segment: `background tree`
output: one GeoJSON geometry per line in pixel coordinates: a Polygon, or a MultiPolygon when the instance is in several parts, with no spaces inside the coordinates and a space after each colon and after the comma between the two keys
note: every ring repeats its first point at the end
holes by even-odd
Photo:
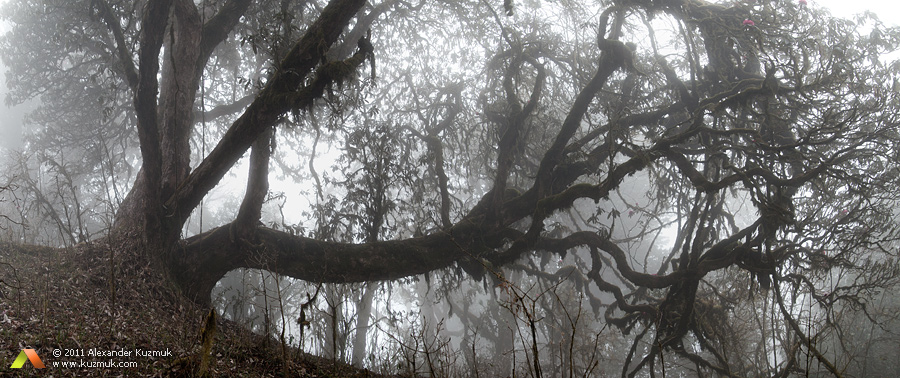
{"type": "MultiPolygon", "coordinates": [[[[558,286],[584,295],[594,316],[632,336],[621,364],[623,377],[687,366],[698,372],[732,376],[785,374],[820,369],[838,376],[848,363],[818,341],[841,327],[833,312],[865,308],[879,291],[897,284],[898,101],[898,64],[883,59],[900,44],[900,34],[869,15],[853,21],[834,19],[816,8],[783,2],[718,4],[697,0],[531,3],[495,3],[333,0],[329,2],[271,1],[74,1],[8,3],[3,14],[15,25],[2,42],[13,102],[40,96],[42,103],[33,120],[39,127],[25,149],[48,148],[87,164],[68,181],[67,207],[82,179],[101,189],[116,215],[107,232],[113,245],[151,263],[188,298],[206,304],[216,283],[231,270],[253,268],[314,282],[338,283],[388,280],[439,271],[443,285],[468,276],[482,282],[485,296],[507,289],[513,336],[531,342],[523,355],[536,375],[549,354],[537,344],[564,345],[549,323],[537,325],[538,311],[572,310],[558,326],[573,328],[585,302],[559,301],[558,286]],[[193,212],[248,151],[246,190],[232,221],[192,236],[184,231],[193,212]],[[305,208],[311,219],[273,221],[263,208],[273,202],[270,179],[281,176],[317,186],[305,208]],[[347,165],[320,175],[314,159],[340,153],[347,165]],[[748,344],[733,342],[738,335],[748,335],[748,344]],[[295,161],[307,158],[308,174],[295,161]]],[[[60,221],[75,243],[98,233],[60,221]]]]}

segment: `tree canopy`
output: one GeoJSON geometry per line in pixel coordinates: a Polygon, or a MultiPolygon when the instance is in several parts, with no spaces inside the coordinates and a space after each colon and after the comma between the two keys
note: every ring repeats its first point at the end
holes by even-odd
{"type": "Polygon", "coordinates": [[[87,0],[69,1],[25,0],[7,3],[2,14],[13,26],[0,42],[12,104],[39,97],[13,185],[36,195],[8,202],[20,206],[7,214],[9,238],[36,240],[21,224],[43,219],[58,230],[49,240],[72,244],[108,234],[160,265],[189,298],[204,303],[223,275],[238,268],[256,268],[313,282],[364,282],[397,279],[435,271],[505,289],[521,273],[548,283],[565,280],[591,303],[595,318],[634,336],[621,370],[623,377],[664,369],[671,354],[700,371],[730,376],[780,376],[810,368],[805,356],[838,377],[848,363],[815,339],[843,326],[833,315],[850,308],[865,313],[874,295],[898,283],[898,186],[900,179],[900,64],[887,58],[900,47],[900,29],[886,27],[871,13],[850,20],[831,17],[824,9],[789,1],[715,3],[702,0],[500,1],[87,0]],[[249,171],[242,199],[216,228],[197,224],[208,194],[237,166],[249,171]],[[784,335],[762,361],[746,358],[735,338],[766,329],[747,324],[763,302],[784,335]],[[301,183],[302,193],[283,193],[269,187],[276,182],[301,183]],[[55,176],[55,191],[47,195],[43,175],[55,176]]]}

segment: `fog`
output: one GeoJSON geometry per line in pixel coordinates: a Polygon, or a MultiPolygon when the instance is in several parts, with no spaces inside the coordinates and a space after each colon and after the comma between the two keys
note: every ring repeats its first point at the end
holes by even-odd
{"type": "MultiPolygon", "coordinates": [[[[0,99],[3,99],[3,104],[0,108],[0,113],[3,113],[0,117],[0,147],[9,148],[16,148],[22,145],[22,125],[24,120],[24,116],[27,111],[24,106],[9,106],[6,101],[7,95],[6,78],[6,68],[0,59],[0,78],[4,78],[0,82],[0,99]]],[[[0,33],[5,33],[8,27],[5,22],[0,22],[0,33]]]]}
{"type": "MultiPolygon", "coordinates": [[[[900,97],[895,90],[900,80],[900,29],[869,16],[852,19],[865,2],[845,2],[828,13],[825,2],[785,1],[709,3],[702,0],[642,1],[493,1],[427,2],[334,0],[313,2],[219,0],[160,2],[91,0],[90,4],[25,0],[5,9],[12,21],[0,27],[24,40],[0,42],[4,60],[20,74],[7,82],[30,99],[1,111],[0,138],[4,152],[0,175],[0,241],[53,247],[57,257],[85,255],[98,266],[76,291],[108,296],[108,314],[141,301],[117,302],[117,294],[150,282],[175,293],[167,304],[147,303],[178,318],[184,308],[210,310],[226,325],[262,335],[264,342],[233,349],[268,356],[286,371],[304,352],[378,373],[417,377],[574,377],[891,375],[900,371],[889,347],[897,344],[900,277],[900,97]]],[[[197,350],[192,323],[178,337],[162,332],[160,338],[179,339],[183,350],[197,350]]],[[[124,328],[101,342],[130,342],[124,328]]],[[[3,282],[18,274],[16,266],[0,265],[3,282]]],[[[15,309],[14,316],[37,313],[38,308],[15,309]]]]}

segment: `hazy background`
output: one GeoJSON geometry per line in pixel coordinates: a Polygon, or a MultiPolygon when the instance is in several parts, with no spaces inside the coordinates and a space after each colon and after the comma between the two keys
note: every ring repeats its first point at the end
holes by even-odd
{"type": "MultiPolygon", "coordinates": [[[[9,148],[13,148],[21,143],[22,122],[25,111],[23,106],[11,107],[6,106],[6,97],[7,93],[6,82],[6,68],[0,60],[0,100],[2,100],[2,105],[0,105],[0,147],[9,148]]],[[[8,25],[4,22],[0,22],[0,34],[5,34],[8,25]]],[[[0,4],[5,3],[5,0],[0,0],[0,4]]]]}
{"type": "MultiPolygon", "coordinates": [[[[880,0],[808,0],[809,6],[821,6],[829,8],[834,16],[848,17],[869,10],[876,14],[885,24],[897,25],[900,18],[900,5],[896,2],[891,2],[880,0]]],[[[27,104],[10,107],[6,105],[6,68],[0,60],[0,96],[3,101],[0,107],[0,148],[15,148],[21,145],[24,115],[34,104],[27,104]]],[[[0,20],[0,34],[5,33],[7,29],[6,23],[0,20]]],[[[1,5],[10,0],[0,0],[1,5]]],[[[787,1],[800,1],[798,0],[783,0],[787,1]]]]}

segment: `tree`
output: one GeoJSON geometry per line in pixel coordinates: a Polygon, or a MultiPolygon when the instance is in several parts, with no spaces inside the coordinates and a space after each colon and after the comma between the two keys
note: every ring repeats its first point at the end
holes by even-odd
{"type": "MultiPolygon", "coordinates": [[[[736,310],[763,297],[789,337],[778,340],[762,328],[759,339],[777,349],[764,352],[777,360],[763,373],[774,376],[802,369],[799,356],[806,352],[837,376],[840,370],[799,322],[801,304],[827,311],[842,300],[865,304],[871,290],[896,284],[898,151],[898,63],[881,61],[900,44],[900,34],[870,15],[853,22],[831,18],[819,10],[786,3],[720,5],[699,0],[626,0],[596,5],[504,2],[510,16],[500,16],[491,2],[427,2],[336,0],[326,3],[283,1],[94,0],[67,2],[22,1],[6,5],[6,16],[16,25],[2,43],[15,102],[42,94],[43,124],[52,130],[56,121],[88,125],[101,115],[104,133],[136,133],[141,167],[120,204],[108,237],[151,262],[189,298],[205,304],[214,285],[229,271],[250,267],[315,282],[364,282],[395,279],[452,267],[477,279],[502,285],[512,268],[554,274],[549,258],[576,255],[584,293],[599,301],[608,292],[603,318],[626,332],[641,330],[625,360],[623,376],[667,367],[666,352],[705,370],[732,376],[750,373],[754,363],[741,360],[732,340],[740,314],[736,310]],[[311,159],[323,129],[337,146],[346,134],[345,155],[364,153],[349,140],[385,132],[399,142],[396,155],[405,179],[358,197],[362,232],[335,237],[340,218],[324,219],[329,201],[317,193],[315,222],[333,229],[304,234],[261,225],[272,165],[287,166],[274,150],[293,133],[314,134],[311,159]],[[193,211],[249,149],[249,176],[242,204],[232,222],[183,239],[182,230],[193,211]],[[215,146],[202,155],[206,122],[222,125],[215,146]],[[837,269],[854,273],[850,279],[825,280],[837,269]],[[666,239],[665,253],[653,245],[666,239]]],[[[346,174],[323,183],[349,193],[359,183],[346,174]]],[[[118,162],[99,155],[88,161],[122,167],[132,165],[125,147],[118,162]]],[[[320,175],[312,168],[309,176],[321,187],[320,175]]]]}

